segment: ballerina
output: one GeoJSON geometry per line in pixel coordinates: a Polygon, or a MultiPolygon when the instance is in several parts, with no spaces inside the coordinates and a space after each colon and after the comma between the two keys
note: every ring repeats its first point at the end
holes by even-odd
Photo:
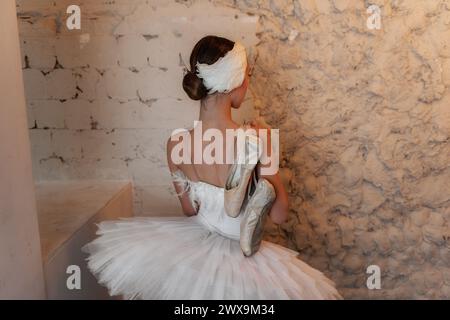
{"type": "MultiPolygon", "coordinates": [[[[217,164],[201,163],[175,163],[172,158],[172,151],[179,140],[183,138],[194,145],[193,128],[177,133],[167,141],[168,166],[185,216],[167,217],[136,217],[98,223],[97,238],[82,248],[88,254],[88,267],[100,283],[108,288],[110,295],[120,295],[128,299],[341,299],[333,282],[320,272],[300,260],[296,251],[264,240],[260,242],[259,251],[248,257],[242,253],[239,241],[241,216],[231,217],[225,212],[224,197],[225,184],[230,167],[228,163],[217,164]]],[[[241,128],[231,119],[231,108],[239,108],[245,96],[252,70],[248,63],[245,47],[241,43],[215,36],[206,36],[196,43],[190,56],[190,68],[183,77],[183,88],[192,100],[201,100],[200,119],[204,130],[214,128],[225,134],[226,130],[241,128]]],[[[258,163],[255,170],[272,185],[276,193],[276,197],[267,215],[276,225],[286,221],[288,214],[288,198],[278,173],[261,174],[261,167],[271,165],[258,163]]],[[[202,151],[209,145],[204,141],[200,141],[202,151]]],[[[194,154],[183,154],[192,161],[194,154]]],[[[231,146],[224,144],[225,149],[231,146]]]]}

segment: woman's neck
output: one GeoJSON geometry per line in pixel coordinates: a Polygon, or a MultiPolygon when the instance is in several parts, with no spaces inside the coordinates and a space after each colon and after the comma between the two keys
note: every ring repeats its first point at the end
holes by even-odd
{"type": "Polygon", "coordinates": [[[230,99],[228,95],[216,94],[217,95],[207,97],[201,101],[200,114],[199,119],[202,123],[203,128],[207,128],[211,127],[218,128],[226,127],[228,124],[233,123],[231,116],[231,103],[230,99]]]}

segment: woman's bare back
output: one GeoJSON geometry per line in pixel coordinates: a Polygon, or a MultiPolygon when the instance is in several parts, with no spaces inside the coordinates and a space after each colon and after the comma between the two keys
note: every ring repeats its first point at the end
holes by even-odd
{"type": "MultiPolygon", "coordinates": [[[[236,150],[236,146],[233,144],[230,145],[226,143],[226,129],[236,129],[240,126],[234,123],[230,123],[225,127],[220,129],[218,128],[212,128],[219,131],[223,138],[220,145],[218,141],[215,147],[221,149],[223,157],[218,157],[223,160],[218,163],[207,163],[203,157],[211,153],[211,155],[216,156],[216,153],[209,150],[205,153],[205,150],[210,144],[212,149],[214,141],[205,141],[202,139],[198,139],[194,134],[194,129],[189,130],[191,147],[191,152],[189,155],[190,163],[184,163],[177,166],[186,176],[190,181],[200,181],[223,188],[230,168],[231,164],[226,162],[226,154],[228,153],[236,150]],[[195,163],[194,158],[195,152],[201,152],[201,157],[197,155],[203,161],[200,163],[195,163]]],[[[202,128],[201,135],[203,138],[203,133],[208,129],[212,129],[211,128],[202,128]]]]}

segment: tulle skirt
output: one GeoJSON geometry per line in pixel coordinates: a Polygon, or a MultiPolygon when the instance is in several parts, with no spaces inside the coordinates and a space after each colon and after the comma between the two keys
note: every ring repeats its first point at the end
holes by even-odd
{"type": "Polygon", "coordinates": [[[317,270],[309,266],[296,257],[298,252],[264,240],[258,252],[250,257],[245,257],[241,251],[239,241],[225,237],[207,228],[195,216],[191,217],[136,217],[98,223],[97,238],[83,247],[83,251],[88,253],[88,267],[97,278],[99,283],[107,287],[111,296],[120,295],[127,299],[182,299],[203,300],[216,299],[221,300],[235,299],[239,300],[252,299],[337,299],[342,298],[334,287],[334,283],[317,270]]]}

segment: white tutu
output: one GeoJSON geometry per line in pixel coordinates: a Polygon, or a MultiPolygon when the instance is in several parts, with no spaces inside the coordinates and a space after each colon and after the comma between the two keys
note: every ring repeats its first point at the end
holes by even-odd
{"type": "Polygon", "coordinates": [[[121,295],[128,299],[238,299],[336,299],[341,297],[335,288],[334,283],[317,270],[298,259],[298,252],[264,240],[259,250],[252,257],[244,257],[239,242],[239,218],[232,218],[226,215],[223,208],[223,189],[203,182],[189,182],[190,198],[198,200],[201,205],[197,215],[190,217],[137,217],[101,222],[97,233],[99,237],[83,247],[83,251],[89,252],[88,267],[102,285],[108,287],[110,295],[121,295]]]}
{"type": "Polygon", "coordinates": [[[254,255],[248,258],[243,255],[237,240],[227,238],[215,232],[204,228],[195,217],[138,217],[100,223],[98,233],[100,237],[84,247],[85,251],[89,252],[88,267],[97,276],[99,283],[107,287],[111,295],[122,295],[126,298],[149,299],[333,299],[340,298],[332,283],[323,274],[307,265],[297,258],[297,252],[266,241],[262,242],[260,250],[254,255]]]}

